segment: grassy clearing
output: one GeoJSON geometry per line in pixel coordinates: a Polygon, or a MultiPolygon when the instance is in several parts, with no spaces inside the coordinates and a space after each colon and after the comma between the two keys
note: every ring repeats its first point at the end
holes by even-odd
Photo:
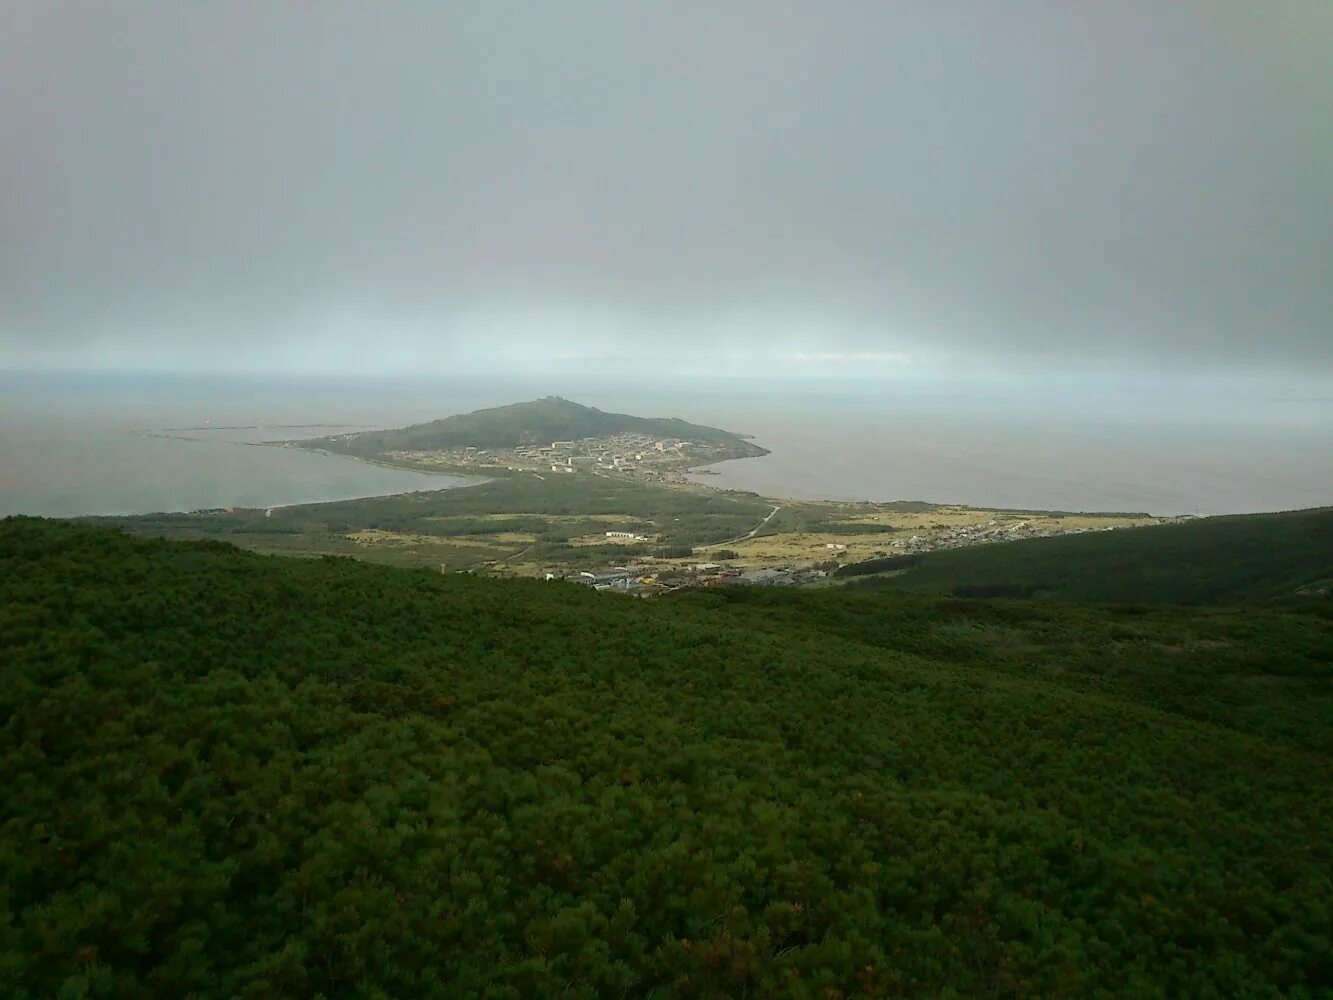
{"type": "MultiPolygon", "coordinates": [[[[553,525],[580,524],[595,518],[591,515],[569,514],[552,514],[532,511],[530,512],[510,512],[475,515],[452,515],[422,518],[423,520],[444,525],[482,521],[499,523],[529,519],[540,519],[553,525]]],[[[617,523],[631,523],[642,519],[628,514],[616,514],[598,513],[594,520],[617,523]]]]}
{"type": "Polygon", "coordinates": [[[943,506],[926,511],[866,510],[862,504],[853,508],[840,504],[801,504],[776,516],[777,531],[727,545],[737,552],[740,561],[761,566],[839,558],[850,562],[893,551],[893,543],[916,536],[929,540],[960,528],[1026,525],[1037,531],[1061,532],[1127,528],[1160,523],[1160,518],[1087,514],[1023,514],[958,506],[943,506]],[[818,526],[824,530],[803,530],[802,525],[818,526]],[[840,525],[856,526],[856,530],[837,530],[840,525]]]}
{"type": "Polygon", "coordinates": [[[690,485],[652,485],[591,475],[575,475],[544,481],[526,475],[497,479],[458,489],[273,509],[103,519],[137,533],[184,539],[224,538],[260,552],[306,555],[346,555],[399,565],[484,569],[531,546],[535,574],[553,567],[596,568],[692,548],[696,554],[667,564],[679,565],[710,558],[709,545],[736,550],[740,565],[758,567],[832,560],[858,561],[895,551],[893,541],[981,525],[1027,523],[1056,530],[1130,526],[1144,519],[996,511],[915,503],[784,502],[755,538],[731,542],[758,526],[777,501],[690,485]],[[609,546],[605,531],[632,530],[656,541],[609,546]]]}
{"type": "Polygon", "coordinates": [[[1148,516],[1130,516],[1095,514],[1024,513],[957,506],[942,506],[934,510],[925,512],[878,511],[837,518],[846,523],[884,525],[910,532],[931,529],[942,525],[951,528],[988,524],[992,522],[1002,525],[1025,523],[1067,530],[1096,530],[1102,528],[1132,527],[1158,523],[1164,519],[1148,516]]]}
{"type": "Polygon", "coordinates": [[[762,536],[744,540],[726,546],[737,553],[738,561],[763,565],[771,563],[790,563],[794,561],[820,561],[832,558],[839,553],[828,548],[830,544],[847,546],[841,553],[850,559],[866,558],[883,549],[896,535],[892,533],[847,535],[831,533],[809,533],[801,532],[762,536]]]}
{"type": "Polygon", "coordinates": [[[535,535],[518,532],[504,532],[479,536],[440,536],[370,529],[348,533],[345,537],[359,545],[372,546],[384,545],[401,547],[416,546],[451,547],[457,546],[490,549],[532,544],[536,539],[535,535]]]}

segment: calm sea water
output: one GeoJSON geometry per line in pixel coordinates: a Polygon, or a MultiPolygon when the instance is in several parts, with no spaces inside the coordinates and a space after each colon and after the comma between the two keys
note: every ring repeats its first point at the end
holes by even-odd
{"type": "Polygon", "coordinates": [[[331,391],[329,387],[276,381],[107,377],[9,377],[0,378],[0,516],[18,513],[60,516],[145,513],[231,506],[266,507],[455,487],[472,481],[465,478],[388,469],[346,458],[256,445],[265,441],[313,437],[349,430],[391,425],[405,413],[390,395],[331,391]]]}
{"type": "Polygon", "coordinates": [[[1318,382],[1280,386],[1257,380],[1224,384],[1169,379],[1145,380],[889,382],[820,379],[785,382],[714,379],[662,381],[587,378],[386,380],[23,375],[0,374],[0,514],[125,514],[225,506],[272,506],[459,486],[465,480],[386,469],[344,458],[255,445],[266,440],[315,436],[350,428],[389,427],[554,393],[599,407],[649,415],[677,415],[753,435],[772,455],[722,464],[696,481],[780,497],[892,500],[911,499],[1029,508],[1211,514],[1300,508],[1333,504],[1333,391],[1318,382]]]}

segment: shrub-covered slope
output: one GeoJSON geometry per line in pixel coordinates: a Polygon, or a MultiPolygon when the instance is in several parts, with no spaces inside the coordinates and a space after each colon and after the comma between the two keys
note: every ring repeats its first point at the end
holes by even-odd
{"type": "Polygon", "coordinates": [[[1319,614],[1245,610],[1118,615],[1093,609],[1002,607],[905,595],[701,594],[655,603],[595,594],[568,585],[439,576],[337,560],[307,562],[254,556],[220,544],[133,539],[105,529],[23,519],[0,522],[0,882],[0,993],[16,996],[524,996],[1317,995],[1331,976],[1328,699],[1330,622],[1319,614]],[[1266,707],[1251,714],[1239,693],[1250,687],[1266,707]]]}
{"type": "MultiPolygon", "coordinates": [[[[1287,603],[1326,599],[1333,591],[1333,507],[1313,510],[1207,518],[1179,523],[987,545],[884,560],[883,567],[894,575],[868,576],[848,585],[860,588],[914,590],[953,593],[962,596],[1032,596],[1062,601],[1204,604],[1243,603],[1287,603]]],[[[844,569],[844,575],[857,576],[855,564],[844,569]]],[[[861,571],[877,569],[873,564],[861,565],[861,571]]]]}

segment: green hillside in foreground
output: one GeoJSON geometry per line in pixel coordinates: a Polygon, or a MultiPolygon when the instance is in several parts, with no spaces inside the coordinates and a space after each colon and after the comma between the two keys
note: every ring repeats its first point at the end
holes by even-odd
{"type": "Polygon", "coordinates": [[[1107,609],[882,593],[723,591],[645,602],[560,584],[448,576],[333,559],[305,561],[256,556],[221,543],[148,540],[69,522],[0,521],[0,901],[0,995],[19,997],[462,997],[1324,996],[1333,977],[1333,686],[1333,618],[1326,605],[1293,609],[1107,609]]]}
{"type": "Polygon", "coordinates": [[[554,396],[537,400],[475,411],[394,430],[378,431],[316,439],[305,444],[364,456],[402,450],[438,450],[467,447],[504,448],[525,445],[547,445],[556,440],[574,440],[628,433],[717,444],[733,444],[746,454],[759,455],[768,453],[734,433],[673,418],[649,418],[606,412],[554,396]]]}
{"type": "Polygon", "coordinates": [[[908,557],[895,557],[844,567],[840,574],[858,588],[918,590],[966,596],[1020,596],[1071,602],[1121,602],[1199,604],[1250,603],[1286,603],[1323,600],[1333,593],[1333,507],[1271,514],[1213,517],[1170,524],[971,547],[908,557]]]}

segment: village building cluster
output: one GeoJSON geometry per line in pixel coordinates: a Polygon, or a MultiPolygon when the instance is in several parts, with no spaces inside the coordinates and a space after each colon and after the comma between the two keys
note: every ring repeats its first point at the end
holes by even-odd
{"type": "Polygon", "coordinates": [[[708,464],[736,456],[735,445],[725,442],[715,443],[669,438],[663,439],[637,433],[619,433],[613,435],[502,448],[465,447],[424,451],[395,451],[389,457],[416,465],[441,465],[476,470],[483,473],[487,470],[523,471],[545,476],[587,472],[663,482],[683,481],[685,472],[695,466],[708,464]]]}
{"type": "Polygon", "coordinates": [[[685,566],[646,563],[638,565],[618,566],[599,571],[547,572],[544,578],[549,581],[558,580],[591,587],[599,591],[611,591],[647,597],[689,587],[771,586],[796,586],[810,584],[827,576],[827,572],[812,565],[803,565],[771,568],[745,569],[722,563],[697,563],[685,566]]]}
{"type": "MultiPolygon", "coordinates": [[[[546,572],[546,580],[560,579],[600,589],[650,596],[686,587],[777,586],[801,586],[816,583],[841,566],[878,556],[922,553],[1004,541],[1097,531],[1116,530],[1116,524],[1092,527],[1049,515],[1015,520],[993,519],[985,523],[917,529],[913,534],[894,538],[895,530],[887,527],[883,534],[869,534],[849,548],[848,542],[819,542],[807,559],[770,563],[762,557],[689,562],[650,559],[637,565],[546,572]]],[[[647,541],[654,537],[629,532],[606,532],[607,541],[647,541]]]]}
{"type": "Polygon", "coordinates": [[[985,543],[1049,537],[1067,534],[1115,530],[1114,525],[1091,528],[1079,526],[1063,526],[1058,519],[1044,518],[1039,520],[1006,521],[992,520],[986,523],[935,529],[892,540],[886,546],[895,553],[914,554],[965,547],[985,543]]]}

